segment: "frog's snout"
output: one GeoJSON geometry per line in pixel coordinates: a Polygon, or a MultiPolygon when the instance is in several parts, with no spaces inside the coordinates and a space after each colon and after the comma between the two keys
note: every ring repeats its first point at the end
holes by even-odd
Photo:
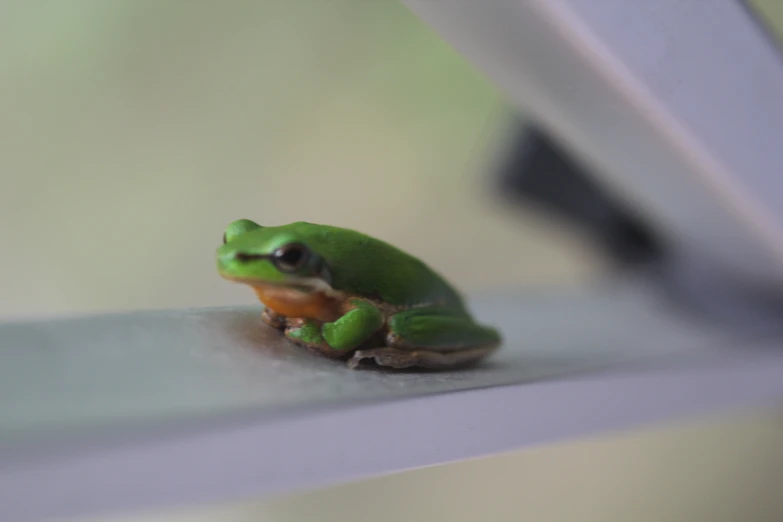
{"type": "Polygon", "coordinates": [[[226,250],[222,248],[219,248],[216,253],[217,266],[220,271],[226,271],[237,264],[237,256],[238,252],[230,250],[226,250]]]}

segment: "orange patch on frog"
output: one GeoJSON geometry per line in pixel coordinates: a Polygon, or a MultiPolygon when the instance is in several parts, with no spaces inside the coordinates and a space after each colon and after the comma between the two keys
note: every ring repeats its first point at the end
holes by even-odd
{"type": "Polygon", "coordinates": [[[252,286],[259,300],[271,310],[284,316],[294,318],[313,319],[325,322],[332,322],[341,316],[340,311],[342,303],[335,299],[331,298],[320,292],[304,293],[282,287],[266,286],[252,286]]]}

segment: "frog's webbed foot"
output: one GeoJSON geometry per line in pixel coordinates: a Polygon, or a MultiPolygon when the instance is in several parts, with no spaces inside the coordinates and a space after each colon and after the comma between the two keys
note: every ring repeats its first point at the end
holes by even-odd
{"type": "Polygon", "coordinates": [[[389,347],[376,348],[365,350],[356,350],[347,364],[350,369],[357,369],[366,361],[372,362],[376,365],[396,369],[419,368],[433,370],[445,370],[466,367],[476,363],[493,350],[494,346],[481,346],[453,352],[439,352],[431,350],[419,349],[413,351],[389,347]]]}
{"type": "Polygon", "coordinates": [[[265,307],[262,313],[262,319],[265,323],[271,327],[279,330],[283,330],[287,325],[287,318],[284,316],[275,312],[269,308],[265,307]]]}

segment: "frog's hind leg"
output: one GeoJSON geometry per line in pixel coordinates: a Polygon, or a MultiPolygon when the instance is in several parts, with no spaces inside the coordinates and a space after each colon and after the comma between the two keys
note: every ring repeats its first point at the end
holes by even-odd
{"type": "Polygon", "coordinates": [[[389,320],[385,347],[356,351],[348,363],[350,367],[355,368],[364,360],[373,360],[377,365],[400,369],[416,367],[435,370],[456,369],[474,364],[484,358],[497,349],[501,341],[501,337],[495,329],[475,323],[469,316],[438,307],[430,307],[405,311],[394,315],[389,320]]]}

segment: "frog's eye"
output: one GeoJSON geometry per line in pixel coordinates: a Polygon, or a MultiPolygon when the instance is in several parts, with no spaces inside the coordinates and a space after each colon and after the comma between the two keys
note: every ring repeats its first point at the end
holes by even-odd
{"type": "Polygon", "coordinates": [[[275,265],[280,271],[289,273],[298,271],[308,263],[310,253],[306,246],[298,243],[292,243],[279,248],[272,254],[272,259],[275,265]]]}

